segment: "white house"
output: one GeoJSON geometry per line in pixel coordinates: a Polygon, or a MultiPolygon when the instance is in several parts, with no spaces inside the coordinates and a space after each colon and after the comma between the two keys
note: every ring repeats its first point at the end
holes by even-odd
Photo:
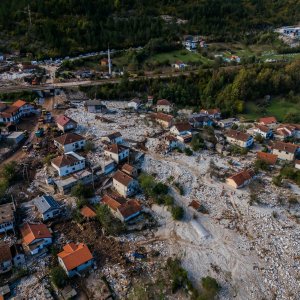
{"type": "Polygon", "coordinates": [[[272,153],[278,156],[278,158],[284,160],[292,161],[294,160],[296,155],[300,148],[299,145],[298,145],[291,143],[287,143],[279,141],[276,141],[273,146],[272,153]]]}
{"type": "Polygon", "coordinates": [[[54,142],[55,146],[59,148],[61,150],[66,153],[83,149],[85,147],[86,141],[84,137],[75,133],[67,133],[63,135],[55,138],[54,137],[54,142]]]}
{"type": "Polygon", "coordinates": [[[112,133],[102,137],[101,138],[102,141],[106,141],[112,144],[119,144],[123,143],[123,138],[121,133],[119,132],[114,132],[112,133]]]}
{"type": "Polygon", "coordinates": [[[254,140],[252,136],[242,132],[230,129],[225,133],[227,141],[231,144],[234,144],[239,146],[243,148],[248,148],[252,146],[254,142],[254,140]]]}
{"type": "Polygon", "coordinates": [[[84,169],[85,167],[85,158],[79,155],[74,152],[69,152],[67,153],[62,155],[55,158],[51,161],[51,165],[58,171],[59,176],[65,176],[76,172],[84,169]]]}
{"type": "Polygon", "coordinates": [[[185,122],[181,122],[183,123],[178,123],[173,125],[170,129],[170,132],[175,135],[182,135],[191,134],[192,128],[190,124],[191,123],[185,122]]]}
{"type": "Polygon", "coordinates": [[[14,230],[15,218],[15,207],[13,203],[6,203],[8,204],[4,204],[0,205],[0,233],[4,233],[11,230],[14,230]]]}
{"type": "Polygon", "coordinates": [[[188,65],[181,61],[176,61],[172,66],[176,69],[180,70],[185,69],[188,65]]]}
{"type": "Polygon", "coordinates": [[[26,249],[33,255],[37,254],[38,253],[46,247],[51,244],[52,244],[52,235],[50,231],[45,224],[33,224],[27,223],[20,228],[20,229],[22,237],[22,242],[25,248],[26,249]]]}
{"type": "Polygon", "coordinates": [[[162,100],[158,100],[156,106],[157,111],[166,112],[164,113],[169,113],[173,110],[173,106],[172,105],[169,101],[165,99],[160,99],[162,100]]]}
{"type": "Polygon", "coordinates": [[[295,163],[295,168],[300,170],[300,160],[296,160],[295,163]]]}
{"type": "Polygon", "coordinates": [[[33,202],[41,217],[43,221],[47,221],[48,220],[56,217],[60,214],[61,210],[61,207],[57,201],[51,196],[47,195],[43,195],[43,196],[37,198],[33,200],[33,202]]]}
{"type": "Polygon", "coordinates": [[[128,108],[133,108],[131,109],[138,110],[140,108],[142,103],[140,99],[136,98],[132,99],[128,104],[128,108]]]}
{"type": "Polygon", "coordinates": [[[204,116],[207,116],[213,119],[217,119],[221,118],[221,112],[219,108],[214,108],[212,109],[202,109],[200,110],[200,114],[204,116]]]}
{"type": "Polygon", "coordinates": [[[248,184],[255,178],[255,174],[253,170],[244,170],[240,172],[236,174],[235,174],[230,177],[226,179],[226,183],[231,186],[237,189],[240,188],[241,188],[248,184]]]}
{"type": "Polygon", "coordinates": [[[126,147],[121,145],[115,144],[111,144],[113,145],[108,145],[104,152],[105,156],[109,157],[115,161],[117,163],[118,163],[125,160],[129,157],[129,148],[126,147]]]}
{"type": "Polygon", "coordinates": [[[260,124],[256,125],[254,129],[253,130],[254,133],[257,134],[261,135],[263,138],[268,139],[272,138],[273,134],[273,133],[272,129],[264,125],[258,125],[260,124]]]}
{"type": "Polygon", "coordinates": [[[64,132],[78,128],[77,127],[77,122],[68,117],[64,115],[61,115],[56,118],[56,124],[59,129],[64,132]]]}
{"type": "Polygon", "coordinates": [[[93,262],[93,256],[88,247],[86,244],[82,243],[77,244],[73,243],[69,243],[63,247],[63,251],[57,254],[59,263],[69,277],[72,277],[92,266],[93,262]]]}
{"type": "Polygon", "coordinates": [[[18,108],[18,111],[20,115],[20,117],[27,116],[34,114],[36,111],[33,105],[30,104],[22,100],[17,100],[11,105],[18,108]]]}
{"type": "Polygon", "coordinates": [[[221,120],[220,119],[217,123],[219,127],[220,126],[222,128],[228,128],[232,127],[233,124],[235,124],[236,120],[235,118],[229,118],[221,120]]]}
{"type": "Polygon", "coordinates": [[[134,195],[137,190],[138,186],[138,182],[133,178],[125,173],[119,170],[114,174],[113,179],[113,188],[121,195],[125,197],[128,197],[134,195]]]}

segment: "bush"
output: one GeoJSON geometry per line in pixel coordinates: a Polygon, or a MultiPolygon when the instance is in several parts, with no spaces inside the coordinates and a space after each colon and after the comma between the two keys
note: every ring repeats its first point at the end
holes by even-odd
{"type": "Polygon", "coordinates": [[[95,150],[95,146],[93,142],[89,141],[87,141],[84,147],[84,149],[86,152],[90,152],[95,150]]]}
{"type": "Polygon", "coordinates": [[[204,295],[205,293],[206,298],[210,299],[214,299],[215,297],[218,293],[220,289],[220,287],[217,281],[213,278],[209,276],[202,278],[201,283],[202,281],[202,286],[204,290],[204,295]]]}
{"type": "Polygon", "coordinates": [[[105,229],[108,234],[113,235],[117,235],[121,233],[125,230],[123,223],[118,219],[113,216],[110,210],[107,205],[99,205],[96,210],[97,218],[102,227],[105,229]]]}
{"type": "Polygon", "coordinates": [[[269,169],[269,165],[263,160],[259,159],[257,159],[254,164],[254,167],[255,171],[261,170],[266,171],[270,170],[269,169]]]}
{"type": "Polygon", "coordinates": [[[186,147],[184,151],[187,156],[192,156],[193,155],[193,151],[189,148],[187,146],[187,149],[186,147]]]}
{"type": "Polygon", "coordinates": [[[184,216],[184,209],[182,207],[178,206],[173,206],[171,210],[171,213],[174,220],[181,220],[184,216]]]}
{"type": "Polygon", "coordinates": [[[55,286],[59,288],[63,288],[66,284],[68,279],[67,275],[63,269],[63,268],[59,266],[55,266],[57,267],[52,268],[50,272],[50,277],[51,281],[55,286]]]}
{"type": "Polygon", "coordinates": [[[86,186],[81,182],[78,183],[78,184],[71,189],[71,194],[73,197],[77,197],[79,199],[84,199],[92,197],[94,194],[93,190],[90,187],[86,186]]]}
{"type": "Polygon", "coordinates": [[[152,192],[155,195],[166,195],[168,193],[169,187],[166,185],[160,182],[156,184],[153,189],[152,192]]]}
{"type": "Polygon", "coordinates": [[[272,178],[272,183],[277,186],[280,187],[282,184],[282,177],[279,175],[272,178]]]}
{"type": "Polygon", "coordinates": [[[201,135],[199,133],[194,135],[193,135],[191,143],[191,148],[192,146],[193,151],[197,151],[204,148],[205,146],[204,141],[201,135]]]}

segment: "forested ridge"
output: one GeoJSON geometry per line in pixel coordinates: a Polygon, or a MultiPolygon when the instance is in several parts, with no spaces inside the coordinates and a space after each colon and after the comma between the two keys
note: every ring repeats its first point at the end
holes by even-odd
{"type": "Polygon", "coordinates": [[[218,40],[232,40],[236,39],[244,41],[250,40],[257,30],[272,28],[279,25],[298,23],[300,19],[300,1],[296,0],[233,0],[227,1],[213,0],[102,0],[1,0],[0,5],[0,51],[18,49],[38,55],[64,55],[105,48],[108,43],[113,48],[126,48],[132,46],[141,46],[145,44],[152,38],[162,37],[167,40],[178,40],[182,34],[192,33],[205,35],[218,40]],[[158,16],[166,14],[189,21],[185,24],[167,23],[158,16]]]}
{"type": "MultiPolygon", "coordinates": [[[[182,76],[176,78],[166,79],[146,79],[138,81],[129,81],[125,76],[119,85],[110,85],[91,88],[82,88],[92,97],[97,93],[97,98],[110,99],[129,99],[137,96],[140,97],[148,95],[153,95],[155,99],[166,98],[173,102],[180,107],[194,107],[197,111],[201,107],[220,107],[224,116],[233,116],[239,113],[245,112],[245,105],[250,102],[254,102],[261,108],[259,113],[264,114],[264,110],[268,102],[264,99],[266,95],[276,96],[280,96],[284,95],[290,102],[300,105],[300,76],[299,72],[300,68],[300,59],[288,64],[273,64],[255,65],[238,68],[220,68],[213,70],[200,70],[196,73],[188,77],[182,76]]],[[[297,115],[287,115],[280,117],[289,122],[300,122],[300,117],[298,113],[297,115]]]]}

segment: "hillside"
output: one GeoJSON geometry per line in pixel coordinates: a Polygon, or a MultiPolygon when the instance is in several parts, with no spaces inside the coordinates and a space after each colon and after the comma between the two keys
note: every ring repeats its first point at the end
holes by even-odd
{"type": "Polygon", "coordinates": [[[45,1],[31,0],[2,0],[0,6],[0,51],[8,51],[14,49],[19,49],[39,55],[63,55],[106,48],[108,43],[114,48],[123,48],[144,45],[152,38],[162,37],[166,40],[174,40],[184,33],[195,33],[205,35],[217,40],[232,40],[237,39],[247,42],[251,42],[257,30],[269,28],[280,25],[297,23],[300,19],[300,2],[296,0],[233,0],[229,1],[213,0],[184,0],[171,1],[167,0],[116,0],[112,1],[100,0],[49,0],[45,1]],[[168,15],[188,21],[185,23],[167,22],[159,16],[168,15]]]}

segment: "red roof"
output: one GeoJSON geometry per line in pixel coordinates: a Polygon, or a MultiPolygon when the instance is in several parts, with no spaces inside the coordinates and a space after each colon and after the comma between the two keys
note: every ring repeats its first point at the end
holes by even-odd
{"type": "Polygon", "coordinates": [[[61,136],[54,138],[55,141],[62,145],[65,145],[73,143],[80,141],[85,140],[85,138],[77,134],[73,133],[68,133],[61,136]]]}
{"type": "Polygon", "coordinates": [[[56,123],[61,126],[64,126],[70,122],[72,122],[76,123],[75,121],[68,117],[64,115],[61,115],[56,118],[56,123]]]}
{"type": "Polygon", "coordinates": [[[127,202],[123,204],[119,207],[118,208],[119,211],[124,218],[125,219],[126,219],[131,216],[143,210],[140,204],[137,200],[128,200],[127,202]]]}
{"type": "Polygon", "coordinates": [[[12,106],[20,108],[28,103],[24,102],[26,101],[20,100],[15,101],[12,105],[12,106]]]}
{"type": "Polygon", "coordinates": [[[112,195],[105,194],[102,199],[102,202],[107,205],[112,209],[116,211],[122,204],[126,203],[126,199],[123,198],[123,197],[112,195]]]}
{"type": "Polygon", "coordinates": [[[171,122],[172,121],[174,117],[171,115],[166,114],[159,112],[160,113],[154,114],[154,118],[160,120],[167,122],[171,122]]]}
{"type": "Polygon", "coordinates": [[[168,100],[164,99],[159,100],[157,101],[157,105],[170,106],[171,106],[171,104],[168,100]]]}
{"type": "Polygon", "coordinates": [[[236,174],[235,174],[228,178],[228,179],[232,179],[236,184],[238,187],[243,185],[247,180],[249,180],[254,177],[255,174],[253,170],[244,170],[240,172],[236,174]]]}
{"type": "Polygon", "coordinates": [[[58,257],[62,260],[65,266],[68,271],[72,270],[77,267],[93,259],[93,257],[89,249],[84,243],[80,243],[77,245],[74,243],[69,243],[63,247],[63,251],[59,253],[58,252],[58,257]]]}
{"type": "Polygon", "coordinates": [[[91,207],[85,206],[80,210],[81,215],[82,215],[86,218],[92,218],[96,217],[96,215],[95,211],[90,208],[91,207]]]}
{"type": "Polygon", "coordinates": [[[259,123],[262,123],[264,125],[268,125],[272,124],[277,123],[277,121],[275,117],[271,116],[272,117],[264,117],[259,119],[259,123]]]}
{"type": "Polygon", "coordinates": [[[26,223],[25,225],[20,228],[21,234],[23,238],[23,242],[27,245],[31,244],[34,240],[38,239],[47,238],[51,238],[52,236],[51,232],[49,230],[45,224],[32,224],[26,223]]]}
{"type": "Polygon", "coordinates": [[[130,182],[134,180],[134,179],[125,173],[119,170],[114,174],[113,179],[117,181],[123,185],[126,186],[128,186],[130,182]]]}
{"type": "Polygon", "coordinates": [[[284,151],[294,154],[296,151],[300,146],[292,143],[287,143],[278,141],[274,143],[273,148],[274,149],[281,151],[284,151]]]}
{"type": "Polygon", "coordinates": [[[264,161],[269,164],[271,165],[275,165],[277,160],[278,156],[274,154],[262,152],[258,152],[257,154],[257,158],[264,161]]]}
{"type": "Polygon", "coordinates": [[[69,166],[74,164],[75,163],[79,161],[76,157],[70,154],[65,154],[61,156],[59,156],[57,157],[52,160],[51,163],[60,168],[65,166],[69,166]]]}
{"type": "Polygon", "coordinates": [[[265,133],[269,132],[269,128],[267,126],[263,125],[256,124],[258,125],[254,126],[261,131],[265,133]]]}
{"type": "Polygon", "coordinates": [[[1,263],[12,260],[12,257],[9,245],[3,242],[1,243],[0,244],[0,263],[1,263]]]}
{"type": "Polygon", "coordinates": [[[251,136],[247,134],[236,130],[231,129],[227,131],[226,136],[232,138],[236,140],[239,140],[244,142],[248,141],[248,140],[251,136]]]}

